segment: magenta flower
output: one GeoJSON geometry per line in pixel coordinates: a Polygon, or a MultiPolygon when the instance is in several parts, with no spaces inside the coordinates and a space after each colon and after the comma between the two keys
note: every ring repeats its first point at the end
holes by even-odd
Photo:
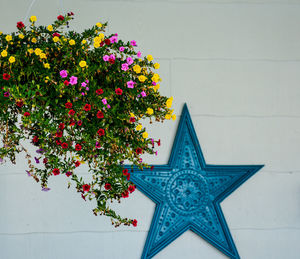
{"type": "Polygon", "coordinates": [[[4,97],[9,97],[10,95],[10,93],[9,92],[5,92],[4,95],[4,97]]]}
{"type": "Polygon", "coordinates": [[[68,74],[66,70],[62,70],[60,71],[60,75],[62,78],[66,78],[68,75],[68,74]]]}
{"type": "Polygon", "coordinates": [[[86,90],[89,91],[89,87],[86,87],[86,90]]]}
{"type": "Polygon", "coordinates": [[[81,86],[86,87],[87,84],[84,82],[83,83],[82,81],[81,86]]]}
{"type": "Polygon", "coordinates": [[[133,40],[129,43],[133,46],[137,46],[136,42],[137,41],[133,40]]]}
{"type": "Polygon", "coordinates": [[[96,142],[95,147],[97,148],[101,148],[101,146],[99,142],[96,142]]]}
{"type": "Polygon", "coordinates": [[[109,59],[111,59],[115,60],[115,55],[113,54],[112,53],[109,57],[109,59]]]}
{"type": "Polygon", "coordinates": [[[137,57],[140,58],[141,56],[141,52],[139,50],[137,53],[137,57]]]}
{"type": "Polygon", "coordinates": [[[81,93],[84,97],[85,93],[84,92],[81,93]]]}
{"type": "Polygon", "coordinates": [[[87,85],[89,82],[88,78],[85,82],[86,82],[87,85]]]}
{"type": "Polygon", "coordinates": [[[104,98],[103,100],[102,98],[102,102],[105,106],[107,104],[107,100],[104,98]]]}
{"type": "Polygon", "coordinates": [[[111,43],[117,43],[118,41],[118,37],[115,35],[111,37],[110,40],[111,43]]]}
{"type": "Polygon", "coordinates": [[[126,60],[128,65],[131,65],[133,63],[133,59],[130,57],[129,56],[126,60]]]}
{"type": "Polygon", "coordinates": [[[121,52],[123,52],[125,48],[122,46],[119,48],[120,53],[121,52]]]}
{"type": "Polygon", "coordinates": [[[126,71],[129,69],[128,66],[128,64],[127,63],[123,63],[121,69],[121,70],[126,71]]]}
{"type": "Polygon", "coordinates": [[[77,84],[77,77],[73,76],[71,76],[70,79],[70,84],[73,85],[77,84]]]}
{"type": "Polygon", "coordinates": [[[156,81],[155,83],[153,80],[152,85],[156,86],[156,81]]]}
{"type": "Polygon", "coordinates": [[[107,103],[107,108],[110,109],[112,107],[108,104],[107,103]]]}
{"type": "Polygon", "coordinates": [[[104,61],[108,61],[109,60],[109,56],[108,55],[104,55],[103,58],[104,61]]]}
{"type": "Polygon", "coordinates": [[[142,90],[141,95],[142,97],[146,97],[146,93],[143,91],[142,90]]]}
{"type": "Polygon", "coordinates": [[[127,87],[130,88],[134,88],[134,86],[135,82],[131,80],[127,82],[127,87]]]}

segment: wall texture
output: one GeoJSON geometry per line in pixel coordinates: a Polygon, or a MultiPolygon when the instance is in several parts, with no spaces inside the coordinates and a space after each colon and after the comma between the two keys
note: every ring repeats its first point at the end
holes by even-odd
{"type": "MultiPolygon", "coordinates": [[[[144,55],[152,54],[161,65],[160,74],[162,78],[161,93],[174,97],[174,109],[179,116],[184,102],[188,105],[207,164],[265,164],[264,168],[244,184],[222,203],[222,209],[242,259],[297,259],[300,254],[300,45],[300,1],[296,0],[222,0],[175,0],[151,1],[52,0],[0,0],[0,29],[4,32],[14,31],[16,22],[32,15],[37,15],[39,24],[49,24],[59,13],[73,11],[77,16],[70,29],[81,30],[100,21],[109,21],[109,33],[117,32],[122,39],[130,40],[135,39],[144,55]]],[[[64,177],[53,177],[50,183],[51,191],[47,193],[41,192],[39,185],[25,174],[25,160],[20,157],[17,165],[0,165],[0,259],[22,259],[140,258],[154,210],[154,204],[138,191],[119,206],[119,212],[129,217],[138,218],[139,224],[137,228],[122,227],[114,229],[107,218],[95,217],[91,211],[93,204],[83,201],[79,194],[66,188],[67,183],[64,177]]],[[[190,231],[184,234],[154,258],[184,258],[188,259],[205,258],[217,259],[226,257],[190,231]]],[[[165,164],[168,159],[179,120],[151,125],[148,130],[154,137],[163,140],[158,157],[145,158],[151,164],[165,164]]],[[[82,175],[86,175],[88,171],[82,170],[82,175]]]]}

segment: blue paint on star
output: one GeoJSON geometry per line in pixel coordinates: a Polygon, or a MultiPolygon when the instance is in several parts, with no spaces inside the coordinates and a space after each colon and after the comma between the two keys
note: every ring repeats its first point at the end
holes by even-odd
{"type": "MultiPolygon", "coordinates": [[[[142,192],[156,203],[156,207],[142,256],[143,259],[150,259],[187,230],[191,230],[206,240],[230,258],[236,259],[240,258],[232,238],[221,209],[220,203],[244,182],[257,172],[263,165],[207,165],[204,159],[188,110],[185,103],[183,110],[169,161],[167,165],[155,165],[153,170],[149,169],[145,169],[142,171],[135,167],[131,173],[131,180],[137,187],[142,192]]],[[[130,165],[125,167],[130,169],[130,165]]]]}

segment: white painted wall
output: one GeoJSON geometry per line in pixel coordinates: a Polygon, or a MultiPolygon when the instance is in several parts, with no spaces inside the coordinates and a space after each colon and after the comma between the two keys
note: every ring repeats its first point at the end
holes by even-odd
{"type": "MultiPolygon", "coordinates": [[[[264,168],[244,184],[222,203],[222,208],[239,252],[242,259],[300,259],[300,34],[300,0],[256,0],[252,1],[218,0],[165,0],[161,1],[131,0],[126,1],[76,0],[47,1],[43,0],[0,0],[0,29],[5,32],[14,31],[16,22],[27,16],[36,15],[40,24],[48,24],[62,11],[72,11],[77,15],[71,29],[81,30],[101,21],[109,21],[109,33],[117,32],[122,39],[137,41],[143,54],[152,54],[161,65],[160,73],[162,77],[161,92],[166,95],[173,95],[176,113],[180,115],[183,103],[187,102],[207,164],[265,164],[264,168]],[[28,9],[33,2],[32,10],[28,9]]],[[[121,227],[114,230],[107,218],[94,216],[91,212],[93,204],[83,201],[75,191],[66,189],[65,177],[53,177],[50,182],[52,190],[47,193],[41,192],[39,185],[26,175],[23,158],[19,158],[16,166],[9,164],[0,167],[0,259],[25,259],[140,258],[154,210],[154,204],[138,191],[120,205],[118,211],[124,215],[137,218],[140,225],[136,228],[121,227]]],[[[177,258],[193,259],[200,258],[225,259],[223,255],[192,232],[187,232],[154,257],[158,259],[177,258]]],[[[149,128],[149,133],[162,139],[159,157],[148,158],[148,163],[163,164],[167,162],[179,120],[154,125],[149,128]]]]}

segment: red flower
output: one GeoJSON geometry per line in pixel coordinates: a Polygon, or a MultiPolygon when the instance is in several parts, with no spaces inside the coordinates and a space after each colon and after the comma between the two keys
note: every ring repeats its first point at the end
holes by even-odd
{"type": "Polygon", "coordinates": [[[5,80],[9,80],[11,76],[9,74],[5,73],[3,75],[3,79],[5,80]]]}
{"type": "Polygon", "coordinates": [[[151,168],[151,172],[154,168],[154,167],[152,164],[151,168]]]}
{"type": "Polygon", "coordinates": [[[52,34],[53,37],[58,36],[56,37],[60,37],[60,34],[56,32],[52,34]]]}
{"type": "Polygon", "coordinates": [[[105,134],[105,130],[101,128],[97,131],[97,132],[99,136],[103,136],[105,134]]]}
{"type": "Polygon", "coordinates": [[[128,198],[129,197],[129,193],[128,190],[125,190],[122,194],[123,199],[124,198],[128,198]]]}
{"type": "Polygon", "coordinates": [[[74,126],[76,122],[75,121],[74,119],[71,119],[69,124],[70,126],[74,126]]]}
{"type": "Polygon", "coordinates": [[[96,116],[98,116],[96,117],[100,119],[105,117],[104,116],[104,115],[102,111],[98,111],[96,116]]]}
{"type": "Polygon", "coordinates": [[[60,170],[58,168],[54,168],[52,172],[54,174],[52,175],[56,175],[55,176],[60,174],[60,170]]]}
{"type": "Polygon", "coordinates": [[[78,122],[77,120],[77,125],[80,126],[82,125],[82,121],[80,119],[78,122]]]}
{"type": "Polygon", "coordinates": [[[139,154],[137,155],[142,154],[142,149],[141,148],[137,148],[136,151],[136,153],[139,154]]]}
{"type": "Polygon", "coordinates": [[[23,100],[19,100],[21,101],[17,101],[16,104],[18,107],[22,107],[24,104],[23,100]]]}
{"type": "Polygon", "coordinates": [[[85,183],[82,187],[84,192],[88,192],[90,189],[90,185],[86,184],[85,183]]]}
{"type": "Polygon", "coordinates": [[[65,80],[64,83],[65,86],[68,86],[69,85],[69,81],[67,80],[65,80]]]}
{"type": "Polygon", "coordinates": [[[18,21],[20,22],[17,22],[17,27],[19,30],[23,28],[25,26],[23,22],[22,21],[18,21]]]}
{"type": "Polygon", "coordinates": [[[134,117],[131,117],[129,121],[133,123],[136,121],[134,117]]]}
{"type": "Polygon", "coordinates": [[[135,228],[137,225],[137,220],[135,218],[132,222],[132,224],[135,228]]]}
{"type": "Polygon", "coordinates": [[[68,114],[70,115],[74,115],[75,113],[76,112],[72,109],[71,109],[68,114]]]}
{"type": "Polygon", "coordinates": [[[67,170],[66,175],[68,177],[72,175],[72,172],[68,171],[67,170]]]}
{"type": "Polygon", "coordinates": [[[160,138],[157,143],[159,147],[161,144],[160,138]]]}
{"type": "Polygon", "coordinates": [[[103,47],[105,43],[104,42],[103,40],[100,44],[100,47],[103,47]]]}
{"type": "Polygon", "coordinates": [[[59,145],[63,144],[62,143],[60,140],[56,140],[56,144],[59,145]]]}
{"type": "Polygon", "coordinates": [[[60,123],[59,125],[59,129],[62,130],[65,128],[65,124],[64,123],[60,123]]]}
{"type": "Polygon", "coordinates": [[[76,144],[75,146],[75,150],[78,151],[79,151],[83,148],[82,147],[80,144],[76,144]]]}
{"type": "Polygon", "coordinates": [[[73,16],[74,14],[75,13],[71,12],[67,14],[69,16],[73,16]]]}
{"type": "Polygon", "coordinates": [[[110,64],[114,64],[115,63],[115,59],[113,58],[109,58],[109,62],[110,64]]]}
{"type": "Polygon", "coordinates": [[[30,116],[31,114],[29,112],[25,112],[24,115],[26,117],[30,116]]]}
{"type": "Polygon", "coordinates": [[[129,172],[126,178],[128,182],[130,179],[130,173],[129,172]]]}
{"type": "Polygon", "coordinates": [[[86,111],[90,111],[91,109],[91,105],[89,104],[85,104],[84,109],[86,111]]]}
{"type": "Polygon", "coordinates": [[[61,147],[64,149],[68,148],[68,144],[65,142],[61,144],[61,147]]]}
{"type": "Polygon", "coordinates": [[[96,92],[96,94],[99,95],[103,94],[103,89],[99,88],[101,89],[97,89],[96,92]]]}
{"type": "Polygon", "coordinates": [[[56,17],[58,18],[57,19],[61,21],[65,20],[64,19],[64,16],[60,15],[56,17]]]}
{"type": "Polygon", "coordinates": [[[127,176],[128,174],[128,169],[123,169],[122,173],[123,173],[124,176],[127,176]]]}
{"type": "Polygon", "coordinates": [[[36,136],[33,137],[33,142],[36,143],[39,141],[39,138],[36,136]]]}
{"type": "Polygon", "coordinates": [[[46,158],[45,159],[44,157],[43,162],[45,165],[48,161],[48,159],[46,158]]]}
{"type": "Polygon", "coordinates": [[[109,183],[105,183],[104,189],[105,187],[106,190],[110,190],[111,188],[111,184],[109,183]]]}
{"type": "Polygon", "coordinates": [[[122,95],[123,91],[123,90],[119,88],[118,87],[115,91],[117,95],[122,95]]]}
{"type": "Polygon", "coordinates": [[[58,132],[56,132],[55,136],[59,138],[62,137],[63,133],[60,131],[58,132]]]}
{"type": "Polygon", "coordinates": [[[128,188],[128,191],[131,193],[135,191],[136,187],[134,185],[130,185],[128,188]]]}
{"type": "Polygon", "coordinates": [[[72,103],[71,102],[67,102],[66,104],[65,102],[65,106],[67,109],[71,109],[72,107],[72,103]]]}
{"type": "Polygon", "coordinates": [[[78,161],[75,162],[75,167],[81,166],[79,165],[82,164],[78,161]]]}
{"type": "Polygon", "coordinates": [[[105,39],[105,41],[104,41],[106,45],[110,45],[111,41],[110,43],[110,39],[105,39]]]}

